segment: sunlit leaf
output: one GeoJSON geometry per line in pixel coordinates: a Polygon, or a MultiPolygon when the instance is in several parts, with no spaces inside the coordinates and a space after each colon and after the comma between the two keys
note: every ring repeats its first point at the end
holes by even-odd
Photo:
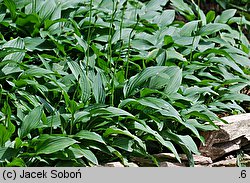
{"type": "Polygon", "coordinates": [[[31,130],[39,127],[40,125],[41,127],[41,123],[40,121],[42,116],[43,108],[42,106],[38,106],[28,113],[29,114],[25,116],[21,124],[20,133],[20,138],[26,137],[25,136],[29,133],[30,133],[31,130]]]}
{"type": "MultiPolygon", "coordinates": [[[[24,42],[22,38],[17,38],[12,40],[11,40],[6,43],[1,47],[4,48],[11,48],[24,49],[25,45],[24,46],[24,42]]],[[[17,62],[21,62],[23,59],[25,54],[21,49],[19,53],[17,50],[17,53],[10,53],[9,55],[5,56],[3,60],[12,60],[17,62]]]]}
{"type": "Polygon", "coordinates": [[[84,130],[81,130],[80,132],[75,135],[75,137],[78,137],[79,139],[83,139],[96,141],[101,143],[106,144],[102,137],[98,134],[97,133],[84,130]]]}
{"type": "Polygon", "coordinates": [[[37,141],[36,150],[36,154],[51,154],[58,151],[62,150],[69,146],[74,144],[78,142],[77,141],[73,139],[66,137],[58,136],[54,136],[44,135],[34,141],[37,141]]]}
{"type": "Polygon", "coordinates": [[[230,26],[226,25],[227,24],[217,23],[212,23],[208,24],[202,27],[198,32],[199,35],[204,36],[213,34],[219,31],[220,31],[224,30],[229,31],[231,30],[230,26]]]}
{"type": "Polygon", "coordinates": [[[84,157],[91,162],[97,165],[98,165],[98,161],[94,153],[88,149],[86,148],[81,147],[77,145],[76,145],[72,147],[69,147],[69,149],[73,154],[75,159],[76,158],[80,158],[84,157]]]}

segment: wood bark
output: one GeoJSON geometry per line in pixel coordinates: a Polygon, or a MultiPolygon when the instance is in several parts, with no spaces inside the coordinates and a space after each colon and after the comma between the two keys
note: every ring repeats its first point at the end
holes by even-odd
{"type": "Polygon", "coordinates": [[[250,144],[250,114],[248,113],[244,114],[229,116],[222,118],[228,122],[228,124],[225,124],[221,122],[219,122],[215,123],[221,128],[219,130],[206,132],[202,133],[205,139],[205,146],[201,145],[199,149],[202,154],[203,155],[209,157],[213,160],[217,159],[234,151],[242,150],[247,151],[248,148],[249,150],[250,144]]]}

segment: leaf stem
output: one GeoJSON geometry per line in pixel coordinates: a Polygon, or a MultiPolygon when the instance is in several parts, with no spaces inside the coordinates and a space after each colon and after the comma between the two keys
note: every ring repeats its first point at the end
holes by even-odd
{"type": "Polygon", "coordinates": [[[86,74],[88,77],[89,62],[90,52],[90,48],[91,38],[90,40],[91,34],[91,28],[92,16],[92,12],[93,0],[90,0],[89,9],[89,24],[87,38],[87,54],[86,52],[87,56],[86,69],[86,74]]]}
{"type": "Polygon", "coordinates": [[[136,22],[134,26],[129,35],[128,48],[127,54],[126,57],[126,71],[125,76],[126,80],[128,79],[129,65],[130,50],[131,46],[131,42],[132,34],[134,31],[139,22],[139,15],[137,15],[137,7],[136,5],[135,12],[136,22]]]}
{"type": "MultiPolygon", "coordinates": [[[[109,67],[112,71],[112,32],[113,24],[115,16],[117,10],[118,2],[116,4],[114,0],[112,0],[113,4],[112,8],[112,12],[111,19],[109,27],[108,44],[108,54],[107,56],[108,58],[109,67]]],[[[111,81],[111,96],[110,101],[112,107],[114,104],[114,87],[113,83],[114,79],[114,74],[113,75],[113,77],[111,81]]],[[[115,72],[116,68],[115,67],[113,73],[116,73],[115,72]]]]}
{"type": "Polygon", "coordinates": [[[32,0],[32,13],[36,13],[36,0],[32,0]]]}
{"type": "MultiPolygon", "coordinates": [[[[111,85],[112,89],[111,87],[111,105],[114,106],[114,97],[115,85],[115,81],[116,71],[119,59],[121,58],[121,54],[123,45],[122,36],[123,24],[125,11],[127,3],[127,1],[125,1],[123,5],[121,18],[119,30],[119,41],[121,41],[120,49],[118,55],[118,56],[115,62],[114,72],[113,73],[111,85]]],[[[117,4],[118,6],[118,3],[117,4]]]]}

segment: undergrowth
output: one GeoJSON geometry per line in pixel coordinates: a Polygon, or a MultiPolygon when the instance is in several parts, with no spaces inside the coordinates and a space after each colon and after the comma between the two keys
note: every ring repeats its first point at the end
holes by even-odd
{"type": "Polygon", "coordinates": [[[143,2],[135,0],[39,0],[27,1],[0,0],[0,131],[0,158],[1,166],[89,166],[117,160],[126,165],[132,156],[150,157],[157,165],[157,160],[151,155],[160,152],[172,152],[180,162],[179,153],[186,153],[190,166],[194,165],[192,154],[199,154],[196,141],[205,142],[199,131],[216,130],[217,128],[213,121],[224,121],[216,115],[223,113],[236,114],[245,112],[240,103],[244,101],[250,101],[250,97],[239,92],[249,85],[250,47],[249,42],[241,29],[250,23],[242,16],[235,16],[236,9],[228,9],[218,15],[212,10],[206,14],[194,3],[187,4],[180,0],[154,0],[143,2]],[[174,19],[176,15],[184,16],[187,22],[174,19]],[[163,8],[170,4],[176,9],[163,8]]]}

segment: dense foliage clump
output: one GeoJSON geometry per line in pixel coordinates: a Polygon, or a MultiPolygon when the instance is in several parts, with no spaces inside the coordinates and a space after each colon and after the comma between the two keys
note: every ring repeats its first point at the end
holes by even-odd
{"type": "Polygon", "coordinates": [[[190,167],[194,164],[192,154],[198,154],[197,141],[205,143],[200,131],[213,130],[217,128],[213,121],[220,121],[217,115],[223,113],[234,114],[245,112],[239,102],[250,101],[250,97],[240,92],[249,86],[250,44],[241,29],[250,24],[243,15],[238,16],[235,9],[228,9],[217,15],[213,10],[205,14],[194,2],[187,4],[182,0],[153,0],[144,2],[135,0],[71,0],[38,0],[28,1],[0,0],[0,161],[2,166],[89,166],[118,159],[125,165],[132,156],[141,156],[151,158],[157,163],[152,153],[171,151],[180,162],[178,154],[184,152],[189,159],[190,167]],[[183,17],[183,21],[175,17],[183,17]]]}

